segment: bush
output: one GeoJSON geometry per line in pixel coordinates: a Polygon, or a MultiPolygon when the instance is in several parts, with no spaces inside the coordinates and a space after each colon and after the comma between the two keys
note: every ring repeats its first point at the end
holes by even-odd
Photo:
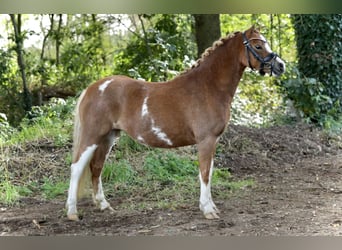
{"type": "Polygon", "coordinates": [[[308,122],[312,122],[317,124],[322,127],[330,129],[334,121],[338,119],[340,112],[340,105],[339,101],[328,95],[326,89],[325,85],[318,79],[314,78],[309,78],[302,75],[296,67],[293,67],[289,69],[285,79],[282,83],[282,86],[286,94],[285,98],[291,100],[294,106],[299,113],[302,118],[308,122]]]}
{"type": "Polygon", "coordinates": [[[27,141],[32,141],[37,139],[46,138],[50,138],[54,140],[55,145],[60,146],[64,145],[70,140],[72,132],[73,120],[72,112],[74,108],[75,104],[75,100],[72,98],[66,101],[59,99],[54,99],[48,104],[44,106],[36,106],[32,107],[32,109],[22,121],[16,133],[12,133],[8,136],[7,141],[9,143],[21,143],[27,141]]]}
{"type": "Polygon", "coordinates": [[[298,70],[294,68],[294,75],[289,77],[284,83],[285,88],[288,92],[288,98],[293,100],[305,118],[322,126],[331,126],[331,120],[336,121],[341,116],[342,110],[341,95],[342,97],[342,73],[341,69],[342,61],[341,53],[342,47],[342,14],[315,15],[293,15],[292,18],[295,28],[298,60],[298,70]]]}
{"type": "Polygon", "coordinates": [[[15,130],[13,127],[11,127],[7,120],[7,116],[5,114],[1,113],[0,114],[0,145],[4,143],[5,141],[9,139],[12,134],[15,130]]]}

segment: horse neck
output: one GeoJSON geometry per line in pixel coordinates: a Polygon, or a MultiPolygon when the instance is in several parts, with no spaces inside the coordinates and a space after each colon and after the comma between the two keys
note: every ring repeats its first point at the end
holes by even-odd
{"type": "Polygon", "coordinates": [[[218,47],[206,58],[202,61],[198,67],[194,69],[189,72],[189,77],[197,78],[196,84],[206,85],[206,88],[217,92],[221,95],[227,100],[231,101],[236,91],[239,82],[246,67],[242,63],[241,57],[245,55],[241,33],[238,33],[233,37],[226,41],[222,45],[218,47]]]}

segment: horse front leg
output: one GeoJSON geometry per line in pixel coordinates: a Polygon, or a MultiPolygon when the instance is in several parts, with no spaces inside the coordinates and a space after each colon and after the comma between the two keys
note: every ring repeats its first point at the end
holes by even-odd
{"type": "Polygon", "coordinates": [[[213,165],[214,159],[213,159],[216,147],[216,143],[218,138],[214,137],[210,137],[198,144],[199,162],[199,167],[200,191],[200,195],[199,206],[204,215],[208,219],[216,219],[220,217],[218,215],[219,211],[214,203],[212,199],[211,192],[211,179],[213,171],[213,165]]]}

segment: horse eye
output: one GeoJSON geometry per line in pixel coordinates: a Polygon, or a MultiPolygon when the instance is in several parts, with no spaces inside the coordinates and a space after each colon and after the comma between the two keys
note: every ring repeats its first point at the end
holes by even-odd
{"type": "Polygon", "coordinates": [[[258,50],[261,50],[262,48],[262,46],[258,45],[257,45],[254,47],[258,50]]]}

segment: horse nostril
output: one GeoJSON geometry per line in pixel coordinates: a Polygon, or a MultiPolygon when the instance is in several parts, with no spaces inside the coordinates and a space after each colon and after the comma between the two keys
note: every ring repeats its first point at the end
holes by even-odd
{"type": "Polygon", "coordinates": [[[284,71],[284,64],[283,63],[279,63],[279,69],[282,71],[284,71]]]}

